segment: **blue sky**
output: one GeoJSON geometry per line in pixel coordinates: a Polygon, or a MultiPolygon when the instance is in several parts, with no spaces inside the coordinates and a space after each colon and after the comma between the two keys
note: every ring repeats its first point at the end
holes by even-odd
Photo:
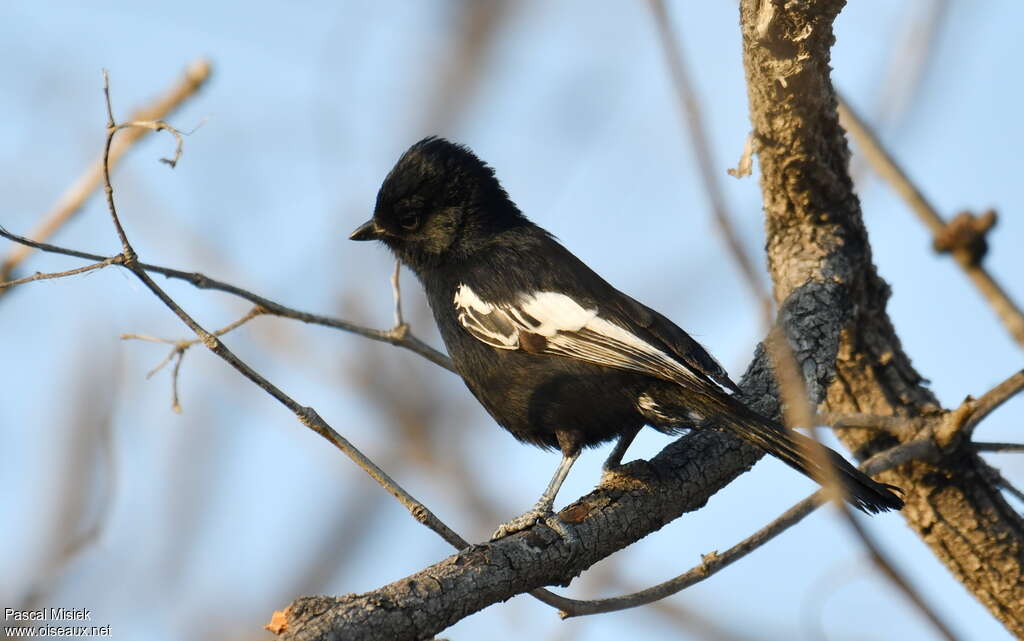
{"type": "MultiPolygon", "coordinates": [[[[0,140],[4,227],[25,233],[101,149],[104,132],[101,68],[110,70],[115,109],[123,116],[170,85],[189,61],[205,55],[215,67],[212,81],[171,120],[192,133],[174,172],[155,161],[173,148],[170,139],[151,137],[132,151],[114,176],[119,208],[136,248],[145,261],[208,273],[299,309],[341,315],[381,328],[391,322],[390,259],[383,249],[344,240],[370,214],[377,187],[397,156],[416,139],[435,132],[467,143],[492,165],[519,207],[615,284],[697,335],[735,375],[742,372],[760,335],[758,313],[713,226],[646,4],[524,1],[507,7],[464,98],[451,106],[438,98],[465,8],[451,2],[307,2],[275,4],[8,2],[0,26],[0,140]]],[[[257,638],[270,613],[310,587],[331,593],[361,592],[391,582],[447,555],[449,550],[352,465],[261,392],[207,353],[188,352],[181,374],[182,415],[171,413],[169,372],[144,376],[165,354],[163,346],[118,340],[124,331],[185,338],[186,328],[131,278],[113,269],[81,277],[29,285],[0,299],[0,335],[5,336],[0,429],[7,455],[0,469],[0,499],[9,524],[0,535],[0,607],[20,601],[52,564],[61,532],[82,527],[106,500],[109,508],[97,541],[58,568],[44,604],[89,608],[122,639],[257,638]],[[104,424],[109,425],[113,463],[93,464],[104,424]]],[[[465,537],[482,541],[493,528],[467,498],[424,466],[373,393],[411,381],[423,387],[415,401],[443,427],[435,459],[458,462],[499,519],[532,505],[558,457],[516,444],[472,401],[458,380],[407,353],[328,330],[262,318],[225,339],[232,349],[302,403],[310,404],[465,537]],[[367,383],[357,372],[369,361],[377,373],[367,383]]],[[[920,78],[901,110],[878,124],[889,147],[942,212],[994,207],[1002,214],[985,263],[1017,300],[1024,299],[1019,248],[1024,245],[1024,203],[1015,173],[1021,145],[1020,3],[949,3],[920,78]]],[[[855,639],[935,638],[925,622],[867,564],[864,554],[836,516],[825,509],[734,567],[672,599],[675,609],[705,615],[743,639],[855,639]]],[[[1021,352],[953,263],[932,253],[927,232],[890,191],[865,172],[859,189],[879,271],[894,287],[890,311],[908,353],[946,407],[980,394],[1021,366],[1021,352]]],[[[746,536],[814,488],[776,461],[763,461],[709,503],[596,567],[565,592],[570,595],[611,594],[664,580],[746,536]]],[[[736,10],[732,2],[675,2],[670,6],[704,109],[714,156],[745,246],[763,263],[758,179],[728,179],[749,130],[736,10]]],[[[836,83],[868,119],[878,123],[887,92],[912,82],[905,43],[930,2],[884,3],[876,0],[848,6],[839,19],[833,61],[836,83]]],[[[468,618],[443,635],[452,639],[577,638],[708,638],[653,608],[561,623],[547,607],[521,596],[468,618]]],[[[865,521],[928,599],[968,641],[1010,639],[894,515],[865,521]]],[[[96,197],[53,242],[112,255],[118,246],[100,198],[96,197]]],[[[247,311],[236,299],[168,282],[168,290],[207,327],[220,327],[247,311]]],[[[978,439],[1019,441],[1024,402],[1017,398],[981,425],[978,439]]],[[[560,493],[563,504],[594,486],[604,452],[585,454],[560,493]]],[[[405,274],[406,304],[418,334],[439,344],[414,280],[405,274]]],[[[80,264],[54,256],[34,256],[24,269],[50,271],[80,264]]],[[[644,433],[626,457],[651,456],[667,441],[644,433]]],[[[1022,460],[1006,454],[992,460],[1011,479],[1024,484],[1022,460]]]]}

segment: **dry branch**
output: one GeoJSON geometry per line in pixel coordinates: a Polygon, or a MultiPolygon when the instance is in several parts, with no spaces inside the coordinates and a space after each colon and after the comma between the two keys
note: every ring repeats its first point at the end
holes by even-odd
{"type": "Polygon", "coordinates": [[[785,407],[784,416],[787,427],[809,427],[814,441],[803,446],[809,458],[816,459],[819,465],[828,474],[824,487],[826,494],[833,498],[836,508],[844,521],[848,525],[867,552],[876,567],[897,589],[903,593],[947,641],[956,641],[957,637],[933,608],[929,606],[917,589],[912,586],[909,581],[889,560],[887,556],[861,524],[845,502],[845,490],[839,478],[837,470],[833,467],[820,444],[814,411],[807,399],[806,391],[799,374],[797,362],[787,339],[777,331],[768,344],[771,350],[776,369],[780,392],[785,407]]]}
{"type": "MultiPolygon", "coordinates": [[[[574,601],[558,604],[563,618],[616,611],[652,603],[677,593],[712,576],[729,565],[757,549],[799,522],[827,500],[828,490],[823,489],[800,501],[774,520],[750,536],[723,552],[712,552],[702,557],[702,562],[679,576],[647,589],[624,596],[588,601],[574,601]]],[[[873,457],[862,465],[861,469],[871,476],[909,461],[930,456],[938,450],[930,439],[901,445],[873,457]]]]}
{"type": "MultiPolygon", "coordinates": [[[[266,314],[336,329],[408,349],[446,369],[452,370],[450,358],[426,344],[406,329],[396,328],[385,330],[369,328],[342,319],[306,312],[291,308],[239,287],[209,277],[201,273],[174,269],[141,262],[137,265],[143,270],[187,282],[196,288],[220,291],[239,297],[263,308],[266,314]]],[[[114,264],[120,264],[121,257],[108,257],[40,242],[12,233],[0,226],[0,235],[14,242],[47,252],[81,258],[98,262],[112,260],[114,264]]]]}
{"type": "Polygon", "coordinates": [[[1016,342],[1024,347],[1024,313],[980,262],[985,250],[984,235],[994,225],[994,216],[978,225],[959,218],[948,224],[882,145],[872,130],[858,115],[846,101],[837,95],[839,113],[843,125],[851,135],[868,161],[881,177],[889,183],[932,233],[937,250],[949,252],[988,302],[1016,342]],[[962,238],[949,240],[965,227],[974,229],[973,239],[966,241],[962,238]]]}
{"type": "MultiPolygon", "coordinates": [[[[60,197],[29,237],[37,241],[43,241],[64,225],[74,214],[78,212],[92,193],[104,183],[104,158],[100,157],[60,197]]],[[[198,59],[188,65],[182,78],[160,98],[132,114],[130,121],[155,121],[163,119],[201,88],[210,77],[211,65],[206,59],[198,59]]],[[[114,166],[132,145],[148,133],[148,129],[140,128],[125,132],[106,156],[107,166],[114,166]]],[[[0,265],[0,281],[8,280],[15,269],[29,254],[32,246],[20,245],[12,250],[0,265]]]]}
{"type": "MultiPolygon", "coordinates": [[[[710,202],[712,215],[731,257],[739,269],[750,293],[758,305],[764,330],[770,328],[773,321],[772,302],[763,284],[760,273],[741,240],[726,202],[719,178],[721,170],[714,158],[697,93],[690,79],[681,44],[672,26],[664,0],[651,0],[650,4],[657,27],[659,38],[676,92],[682,118],[687,128],[706,196],[710,202]]],[[[745,172],[749,174],[749,155],[745,172]]]]}
{"type": "MultiPolygon", "coordinates": [[[[768,230],[768,255],[777,301],[810,281],[834,284],[845,292],[842,301],[847,311],[839,329],[835,375],[820,379],[826,390],[825,410],[840,414],[857,413],[914,417],[939,412],[938,404],[904,352],[885,310],[890,289],[875,271],[859,205],[847,172],[849,153],[836,111],[837,99],[829,77],[829,49],[834,38],[829,25],[844,4],[840,1],[784,4],[773,1],[743,0],[741,7],[748,92],[768,230]]],[[[918,461],[887,472],[882,480],[906,489],[904,517],[940,560],[1014,634],[1024,637],[1024,522],[991,481],[993,471],[970,448],[953,446],[931,461],[918,461]]],[[[838,437],[860,458],[886,448],[903,439],[877,430],[837,430],[838,437]]],[[[797,357],[806,371],[809,363],[822,364],[797,350],[797,357]]]]}

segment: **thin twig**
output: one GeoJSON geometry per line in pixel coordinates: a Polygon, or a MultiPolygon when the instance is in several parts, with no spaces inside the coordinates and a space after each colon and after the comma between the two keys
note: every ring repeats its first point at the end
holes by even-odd
{"type": "Polygon", "coordinates": [[[773,365],[783,408],[783,422],[787,428],[807,427],[813,440],[799,439],[797,444],[808,459],[814,461],[817,467],[824,472],[824,478],[816,478],[830,496],[836,499],[836,506],[845,513],[846,507],[843,501],[847,498],[847,493],[817,434],[817,423],[814,419],[815,414],[807,396],[806,382],[800,374],[799,365],[782,327],[778,327],[770,333],[765,345],[773,365]]]}
{"type": "MultiPolygon", "coordinates": [[[[200,339],[182,340],[174,340],[131,333],[119,335],[122,340],[133,339],[168,344],[173,346],[165,358],[146,374],[146,379],[150,378],[174,359],[175,363],[172,372],[172,410],[176,413],[181,413],[181,406],[179,402],[178,383],[181,364],[186,351],[193,346],[199,343],[200,339]]],[[[257,305],[243,316],[222,328],[213,332],[213,336],[222,336],[236,329],[256,317],[264,314],[265,310],[257,305]]]]}
{"type": "MultiPolygon", "coordinates": [[[[890,184],[929,229],[935,238],[946,229],[947,223],[885,149],[871,129],[842,97],[837,94],[839,115],[843,126],[853,137],[861,151],[880,176],[890,184]]],[[[1024,313],[989,273],[967,249],[958,249],[951,252],[954,258],[992,307],[1010,334],[1020,345],[1024,346],[1024,313]]]]}
{"type": "MultiPolygon", "coordinates": [[[[845,489],[838,476],[838,472],[825,455],[825,450],[820,443],[812,407],[807,398],[804,379],[798,375],[798,364],[791,347],[780,330],[766,342],[773,359],[781,396],[785,405],[784,415],[788,426],[809,425],[811,435],[818,447],[814,448],[807,447],[805,452],[819,463],[827,478],[818,480],[837,497],[844,497],[845,489]]],[[[895,567],[845,503],[837,500],[835,504],[841,516],[861,541],[876,566],[918,609],[932,624],[947,641],[956,641],[957,637],[934,609],[928,605],[920,594],[895,567]]]]}
{"type": "MultiPolygon", "coordinates": [[[[920,89],[928,67],[936,58],[932,51],[948,14],[949,0],[930,0],[919,10],[904,18],[903,35],[896,46],[890,52],[883,79],[875,85],[881,87],[874,110],[875,120],[881,127],[896,123],[920,89]]],[[[854,157],[849,168],[850,177],[857,183],[865,167],[862,158],[854,157]]]]}
{"type": "Polygon", "coordinates": [[[956,641],[958,638],[932,608],[926,603],[918,592],[884,555],[874,538],[845,507],[844,512],[848,515],[847,522],[864,544],[877,568],[911,600],[946,640],[950,641],[956,641]]]}
{"type": "MultiPolygon", "coordinates": [[[[46,213],[37,227],[29,233],[29,237],[42,242],[59,229],[80,210],[88,198],[103,182],[103,158],[100,157],[60,196],[50,211],[46,213]]],[[[197,93],[211,75],[211,65],[206,59],[197,59],[187,66],[183,76],[173,87],[151,104],[136,111],[131,117],[131,121],[150,121],[163,119],[189,98],[197,93]]],[[[114,166],[132,146],[147,133],[147,129],[133,129],[120,136],[107,157],[109,166],[114,166]]],[[[28,244],[12,249],[0,266],[0,281],[9,278],[14,269],[28,256],[32,247],[28,244]]]]}
{"type": "Polygon", "coordinates": [[[156,132],[167,131],[173,135],[176,141],[175,154],[170,158],[160,158],[159,161],[173,168],[175,168],[183,152],[183,135],[185,134],[162,120],[137,120],[117,125],[117,130],[126,129],[136,129],[134,128],[148,129],[156,132]]]}
{"type": "Polygon", "coordinates": [[[973,404],[973,411],[962,427],[963,433],[969,438],[979,423],[1004,403],[1024,389],[1024,368],[1009,377],[978,399],[973,404]]]}
{"type": "Polygon", "coordinates": [[[825,501],[824,493],[820,490],[796,504],[770,523],[723,553],[713,552],[703,555],[701,563],[675,578],[652,587],[629,595],[588,601],[574,601],[559,605],[561,618],[565,618],[609,612],[641,606],[667,597],[704,580],[763,545],[800,521],[825,501]]]}
{"type": "Polygon", "coordinates": [[[108,137],[104,155],[104,188],[112,220],[123,247],[123,264],[155,295],[191,329],[206,347],[272,396],[296,415],[300,422],[319,434],[344,453],[401,502],[416,519],[437,533],[454,546],[465,547],[467,543],[451,530],[421,503],[415,499],[346,439],[338,433],[318,415],[314,408],[299,404],[233,354],[220,339],[203,328],[154,282],[145,269],[139,264],[116,211],[107,163],[111,139],[119,130],[114,122],[110,100],[108,76],[104,71],[104,91],[107,102],[108,124],[108,137]]]}
{"type": "Polygon", "coordinates": [[[1024,444],[1020,443],[990,442],[973,442],[972,445],[975,451],[986,452],[1010,452],[1014,453],[1019,452],[1024,452],[1024,444]]]}
{"type": "Polygon", "coordinates": [[[115,135],[120,129],[116,126],[113,114],[109,85],[109,74],[105,68],[103,74],[104,83],[103,88],[108,119],[106,141],[103,154],[103,168],[104,190],[109,212],[122,246],[122,253],[126,266],[131,270],[137,261],[137,257],[128,239],[118,216],[113,196],[113,190],[110,178],[110,168],[109,159],[111,146],[115,135]]]}
{"type": "MultiPolygon", "coordinates": [[[[324,438],[347,456],[405,506],[416,520],[436,533],[458,550],[468,546],[468,542],[452,530],[425,506],[411,495],[350,442],[333,429],[311,406],[302,406],[241,360],[216,336],[203,328],[151,279],[145,266],[139,263],[120,221],[115,206],[107,161],[111,140],[120,130],[114,123],[110,99],[108,74],[104,70],[104,92],[107,104],[108,122],[108,137],[104,155],[104,189],[107,196],[108,208],[124,250],[122,265],[128,269],[196,334],[202,344],[294,413],[300,422],[324,438]]],[[[542,601],[548,602],[556,596],[543,589],[536,589],[529,593],[542,601]]],[[[260,301],[252,301],[269,313],[273,304],[269,306],[260,301]]],[[[403,331],[403,336],[395,337],[396,343],[407,338],[409,333],[403,331]]]]}
{"type": "Polygon", "coordinates": [[[910,417],[887,415],[878,415],[862,413],[838,414],[829,412],[819,413],[815,423],[827,426],[837,430],[855,428],[885,432],[899,438],[905,438],[919,432],[930,417],[926,416],[910,417]]]}
{"type": "MultiPolygon", "coordinates": [[[[148,380],[161,370],[173,359],[173,358],[184,352],[173,348],[165,357],[165,358],[158,363],[146,373],[145,378],[148,380]]],[[[132,338],[136,337],[133,335],[122,334],[121,339],[132,338]]],[[[161,340],[160,342],[165,342],[161,340]]]]}
{"type": "MultiPolygon", "coordinates": [[[[236,286],[209,277],[201,273],[180,270],[139,262],[138,266],[143,270],[187,282],[197,288],[221,291],[238,297],[264,308],[269,315],[337,329],[407,349],[450,371],[454,371],[450,359],[415,336],[410,331],[396,332],[394,328],[386,330],[372,329],[340,319],[301,311],[283,305],[236,286]]],[[[0,226],[0,236],[45,252],[71,256],[88,260],[101,261],[109,259],[103,256],[36,241],[12,233],[0,226]]]]}
{"type": "Polygon", "coordinates": [[[46,273],[38,272],[33,275],[5,282],[0,282],[0,290],[30,282],[49,279],[60,278],[84,273],[109,266],[109,265],[120,262],[120,256],[117,256],[108,258],[96,263],[82,267],[61,272],[46,273]]]}
{"type": "MultiPolygon", "coordinates": [[[[560,616],[564,618],[608,612],[636,607],[663,599],[712,576],[732,563],[749,554],[797,523],[826,501],[826,493],[823,488],[797,503],[764,527],[722,553],[714,552],[704,555],[701,563],[679,576],[647,589],[631,594],[612,598],[583,601],[561,597],[553,604],[560,608],[560,616]]],[[[859,468],[867,474],[874,475],[913,460],[930,457],[939,451],[930,439],[919,439],[895,447],[878,454],[864,462],[859,468]]]]}
{"type": "Polygon", "coordinates": [[[391,282],[394,300],[395,329],[407,326],[403,318],[400,282],[401,262],[396,258],[394,270],[391,277],[391,282]]]}
{"type": "Polygon", "coordinates": [[[997,477],[996,480],[999,487],[1005,490],[1020,501],[1024,502],[1024,493],[1005,478],[999,470],[992,469],[992,473],[997,477]]]}
{"type": "Polygon", "coordinates": [[[182,410],[179,399],[179,386],[178,384],[181,365],[185,354],[185,350],[176,352],[177,357],[172,372],[172,411],[179,414],[183,411],[182,410]]]}
{"type": "Polygon", "coordinates": [[[752,175],[753,159],[753,151],[754,137],[753,132],[749,132],[745,139],[741,155],[737,163],[736,167],[726,169],[727,174],[735,178],[740,179],[752,175]]]}
{"type": "Polygon", "coordinates": [[[672,26],[663,0],[651,0],[650,4],[657,26],[659,36],[675,89],[681,114],[689,132],[693,150],[715,221],[729,251],[740,270],[751,294],[757,302],[761,312],[763,327],[769,328],[773,321],[771,298],[759,277],[759,272],[744,247],[736,230],[718,179],[718,165],[714,158],[708,139],[700,105],[686,66],[681,45],[672,26]]]}

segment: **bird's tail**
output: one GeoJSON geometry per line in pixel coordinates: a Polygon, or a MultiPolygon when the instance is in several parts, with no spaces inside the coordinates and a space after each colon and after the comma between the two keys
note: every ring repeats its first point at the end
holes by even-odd
{"type": "Polygon", "coordinates": [[[842,486],[847,502],[868,514],[902,509],[904,502],[893,490],[900,491],[897,487],[875,481],[845,460],[841,455],[806,436],[762,416],[731,397],[700,395],[703,402],[693,403],[693,397],[688,394],[686,399],[689,410],[685,413],[693,420],[695,405],[705,405],[697,410],[717,427],[724,428],[781,460],[795,469],[823,485],[827,484],[832,473],[842,486]],[[831,473],[823,465],[831,465],[831,473]],[[824,456],[811,454],[819,451],[824,456]]]}

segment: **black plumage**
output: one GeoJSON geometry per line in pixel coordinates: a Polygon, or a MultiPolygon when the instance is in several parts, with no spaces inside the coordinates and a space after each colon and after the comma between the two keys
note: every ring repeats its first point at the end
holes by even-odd
{"type": "MultiPolygon", "coordinates": [[[[616,466],[638,430],[646,424],[666,433],[707,426],[731,431],[821,483],[828,473],[805,454],[808,438],[752,411],[731,395],[738,390],[719,363],[677,325],[612,287],[542,229],[526,219],[506,194],[491,170],[467,148],[433,136],[411,146],[388,175],[379,191],[373,218],[352,233],[352,240],[382,240],[422,281],[438,327],[455,367],[471,391],[497,422],[519,440],[545,448],[558,448],[564,456],[549,486],[534,509],[499,529],[496,536],[519,529],[550,513],[555,494],[582,448],[620,438],[605,467],[616,466]]],[[[886,485],[873,481],[831,450],[826,451],[852,504],[868,513],[902,508],[902,500],[886,485]]]]}

